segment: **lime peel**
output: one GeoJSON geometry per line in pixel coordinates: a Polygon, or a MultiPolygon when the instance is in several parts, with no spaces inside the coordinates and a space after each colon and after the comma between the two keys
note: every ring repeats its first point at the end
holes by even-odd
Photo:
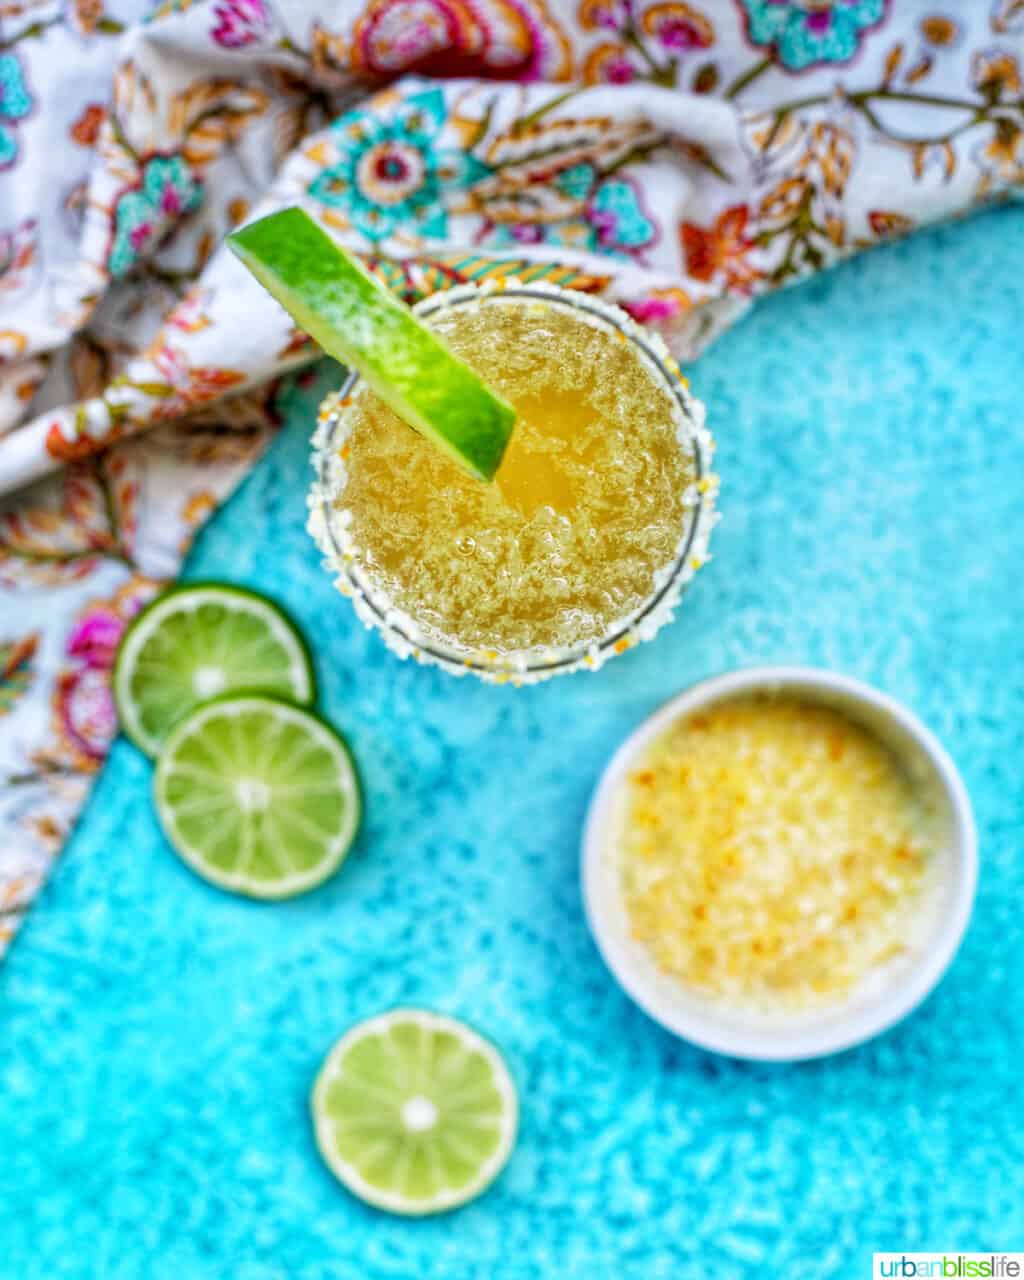
{"type": "Polygon", "coordinates": [[[226,242],[252,274],[329,355],[357,370],[372,390],[404,420],[481,480],[491,481],[499,467],[515,422],[515,410],[447,347],[444,341],[334,240],[304,210],[292,206],[255,221],[228,236],[226,242]]]}

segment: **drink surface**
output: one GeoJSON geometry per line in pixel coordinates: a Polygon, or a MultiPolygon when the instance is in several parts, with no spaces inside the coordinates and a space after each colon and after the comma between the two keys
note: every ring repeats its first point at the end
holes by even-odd
{"type": "Polygon", "coordinates": [[[347,479],[334,507],[345,512],[361,573],[372,588],[437,637],[464,646],[510,652],[545,646],[572,646],[601,639],[620,621],[641,607],[657,588],[656,575],[673,563],[692,514],[683,496],[696,479],[692,451],[681,439],[681,413],[662,377],[629,340],[574,310],[541,301],[493,295],[485,301],[441,309],[428,320],[454,350],[514,405],[519,418],[494,484],[477,481],[404,423],[360,382],[348,410],[349,434],[343,450],[347,479]]]}

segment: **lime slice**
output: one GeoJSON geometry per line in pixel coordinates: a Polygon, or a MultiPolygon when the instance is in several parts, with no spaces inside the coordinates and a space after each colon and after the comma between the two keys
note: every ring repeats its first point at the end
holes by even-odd
{"type": "Polygon", "coordinates": [[[158,759],[154,782],[155,805],[162,828],[177,852],[196,872],[218,886],[264,900],[289,897],[317,886],[338,868],[353,841],[362,809],[355,767],[347,747],[335,731],[312,712],[277,699],[259,695],[244,695],[214,700],[199,709],[172,731],[158,759]]]}
{"type": "Polygon", "coordinates": [[[454,1019],[418,1009],[396,1009],[355,1026],[331,1050],[316,1081],[311,1102],[317,1143],[328,1166],[351,1192],[372,1205],[405,1215],[421,1215],[455,1208],[478,1196],[495,1178],[508,1160],[516,1136],[518,1109],[514,1084],[498,1051],[471,1028],[454,1019]]]}
{"type": "Polygon", "coordinates": [[[216,696],[239,690],[265,692],[307,705],[316,694],[312,667],[303,639],[280,609],[264,598],[239,588],[214,583],[175,588],[159,597],[136,618],[123,637],[116,660],[112,686],[122,730],[147,754],[155,756],[172,728],[198,706],[216,696]]]}
{"type": "Polygon", "coordinates": [[[497,470],[514,426],[515,411],[446,347],[445,343],[299,208],[287,208],[246,226],[227,238],[228,245],[260,282],[329,355],[358,370],[373,391],[403,419],[481,479],[490,481],[497,470]]]}

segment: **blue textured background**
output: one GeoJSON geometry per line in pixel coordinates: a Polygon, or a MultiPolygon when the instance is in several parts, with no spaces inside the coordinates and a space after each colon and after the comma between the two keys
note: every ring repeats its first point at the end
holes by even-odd
{"type": "Polygon", "coordinates": [[[1021,557],[1024,520],[1024,210],[1017,207],[884,249],[760,306],[691,371],[719,440],[723,515],[714,554],[669,632],[602,671],[519,692],[457,681],[391,658],[334,593],[302,528],[311,392],[285,396],[290,424],[260,467],[202,535],[186,575],[226,577],[279,594],[313,639],[326,710],[350,736],[364,772],[369,815],[353,855],[332,883],[302,901],[267,907],[223,896],[192,876],[161,841],[149,803],[149,766],[120,742],[59,868],[0,972],[0,1275],[24,1280],[70,1276],[188,1280],[586,1277],[866,1277],[871,1249],[1024,1249],[1024,1116],[1021,1099],[1024,981],[1021,773],[1024,733],[1021,557]],[[950,975],[916,1015],[871,1045],[824,1062],[792,1067],[752,1066],[710,1056],[672,1039],[630,1004],[606,974],[583,925],[577,882],[577,840],[588,796],[611,749],[648,711],[694,678],[739,664],[776,660],[824,663],[868,679],[908,702],[938,731],[962,766],[980,818],[983,866],[975,921],[950,975]],[[409,1224],[362,1208],[334,1182],[314,1154],[305,1096],[323,1053],[349,1023],[400,1001],[462,1014],[502,1044],[522,1093],[522,1135],[508,1171],[484,1199],[452,1216],[409,1224]]]}

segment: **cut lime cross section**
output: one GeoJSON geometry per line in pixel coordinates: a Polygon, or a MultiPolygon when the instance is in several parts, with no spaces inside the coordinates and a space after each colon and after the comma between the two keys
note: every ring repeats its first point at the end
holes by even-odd
{"type": "Polygon", "coordinates": [[[497,1176],[509,1158],[516,1137],[518,1110],[515,1088],[501,1056],[491,1044],[458,1020],[421,1010],[399,1008],[355,1026],[332,1048],[317,1078],[311,1101],[317,1143],[328,1166],[351,1192],[374,1206],[407,1215],[421,1215],[455,1208],[480,1194],[497,1176]]]}
{"type": "Polygon", "coordinates": [[[315,887],[337,870],[355,837],[361,810],[358,782],[351,755],[338,734],[312,712],[260,694],[218,699],[203,706],[172,731],[160,755],[153,783],[157,813],[166,835],[180,856],[199,874],[220,887],[265,900],[288,897],[315,887]]]}
{"type": "Polygon", "coordinates": [[[359,372],[373,391],[407,422],[482,480],[490,481],[496,473],[514,426],[515,411],[450,350],[443,341],[330,237],[300,208],[287,208],[250,224],[228,237],[227,244],[259,281],[327,353],[359,372]]]}
{"type": "Polygon", "coordinates": [[[303,640],[285,615],[265,598],[232,586],[202,584],[173,589],[158,598],[133,622],[121,641],[112,682],[121,728],[145,752],[154,757],[172,728],[195,708],[214,697],[233,691],[261,691],[305,704],[313,701],[315,690],[311,663],[303,640]]]}

